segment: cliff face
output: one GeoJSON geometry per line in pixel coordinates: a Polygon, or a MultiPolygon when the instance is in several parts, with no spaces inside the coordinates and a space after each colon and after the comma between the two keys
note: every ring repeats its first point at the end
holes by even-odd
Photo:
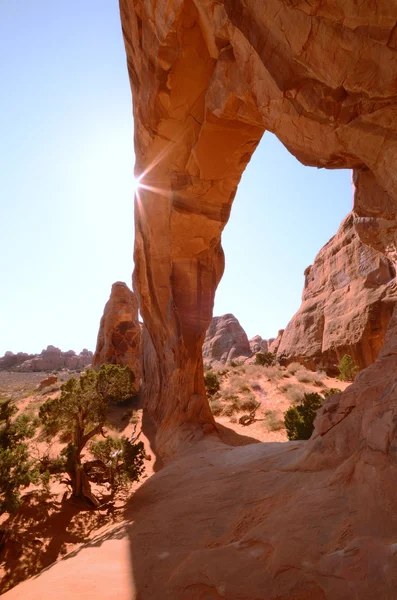
{"type": "Polygon", "coordinates": [[[203,346],[203,356],[204,362],[216,362],[225,364],[235,360],[249,358],[252,354],[250,343],[244,330],[235,316],[231,314],[227,314],[222,316],[213,318],[207,331],[203,346]]]}
{"type": "Polygon", "coordinates": [[[138,318],[138,304],[135,294],[122,282],[117,282],[112,285],[110,297],[105,306],[99,329],[96,349],[92,361],[93,368],[97,368],[106,363],[130,367],[135,376],[135,381],[139,384],[141,372],[141,330],[138,318]]]}
{"type": "Polygon", "coordinates": [[[277,352],[280,362],[298,361],[310,368],[322,368],[332,372],[337,372],[337,364],[345,353],[350,354],[361,369],[373,363],[383,345],[386,332],[397,299],[396,272],[392,263],[381,254],[362,243],[354,228],[354,218],[351,213],[342,223],[336,235],[320,250],[313,263],[305,272],[305,283],[302,298],[302,306],[284,330],[277,352]]]}
{"type": "Polygon", "coordinates": [[[134,281],[142,315],[155,350],[154,375],[145,382],[147,406],[159,423],[159,442],[165,453],[173,451],[169,439],[182,440],[193,433],[213,431],[214,423],[204,395],[201,349],[211,319],[215,290],[223,272],[224,262],[220,240],[240,178],[265,129],[273,132],[302,163],[320,167],[355,169],[355,217],[360,219],[359,235],[393,257],[395,253],[397,175],[394,167],[397,157],[397,80],[395,2],[357,3],[352,1],[320,2],[274,0],[264,3],[260,0],[194,0],[120,0],[120,9],[134,104],[136,172],[143,186],[136,198],[135,269],[134,281]]]}

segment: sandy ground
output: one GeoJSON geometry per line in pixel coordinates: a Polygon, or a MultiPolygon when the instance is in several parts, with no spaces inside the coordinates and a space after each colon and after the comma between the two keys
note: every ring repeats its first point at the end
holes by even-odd
{"type": "MultiPolygon", "coordinates": [[[[106,569],[117,574],[110,596],[108,587],[106,592],[91,581],[90,585],[95,587],[95,598],[118,598],[120,584],[129,595],[131,582],[123,570],[126,563],[127,546],[124,535],[115,533],[123,529],[126,517],[126,508],[131,497],[152,475],[163,467],[161,460],[156,456],[154,425],[140,407],[132,406],[112,407],[109,415],[112,435],[125,435],[129,437],[135,426],[131,421],[132,413],[137,417],[136,432],[144,443],[146,451],[151,460],[145,461],[145,473],[140,482],[133,484],[127,494],[109,503],[110,496],[106,488],[93,486],[93,491],[102,496],[103,504],[99,510],[93,510],[82,504],[71,500],[66,485],[52,480],[49,495],[32,487],[25,491],[23,505],[19,512],[11,518],[4,514],[0,520],[0,524],[9,531],[8,540],[0,554],[0,593],[3,593],[20,582],[35,575],[55,562],[61,560],[57,573],[61,573],[65,566],[64,557],[69,557],[84,547],[76,574],[76,581],[80,581],[73,590],[69,587],[66,596],[58,589],[56,599],[85,597],[78,571],[81,567],[81,576],[94,556],[100,574],[102,560],[106,562],[106,569]],[[97,555],[95,539],[108,540],[106,554],[97,555]]],[[[221,439],[230,446],[243,446],[260,442],[284,442],[288,440],[284,428],[272,429],[272,422],[267,419],[270,411],[281,419],[284,412],[292,404],[281,389],[287,384],[291,386],[302,386],[295,376],[286,373],[273,379],[252,368],[249,373],[231,371],[222,378],[220,403],[226,407],[229,402],[222,399],[223,391],[230,389],[231,383],[235,386],[249,381],[250,393],[260,405],[254,416],[257,420],[246,428],[238,423],[239,417],[248,411],[238,412],[231,416],[218,415],[216,419],[220,426],[221,439]]],[[[0,372],[0,394],[15,397],[19,411],[37,414],[40,406],[46,399],[59,393],[55,386],[41,394],[35,391],[44,374],[40,373],[22,374],[0,372]]],[[[343,390],[347,385],[333,379],[323,378],[322,388],[338,387],[343,390]]],[[[39,454],[45,451],[45,443],[33,440],[31,450],[39,454]]],[[[18,586],[11,598],[28,598],[22,586],[18,586]]],[[[63,446],[58,440],[52,440],[51,453],[55,456],[63,446]]],[[[306,391],[319,391],[319,385],[304,384],[306,391]]],[[[236,391],[236,395],[243,401],[247,393],[236,391]]],[[[42,590],[43,598],[49,597],[42,590]]]]}

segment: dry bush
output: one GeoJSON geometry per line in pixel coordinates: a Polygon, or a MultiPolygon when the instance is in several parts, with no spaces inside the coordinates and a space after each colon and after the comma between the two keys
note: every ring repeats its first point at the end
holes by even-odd
{"type": "Polygon", "coordinates": [[[230,423],[233,423],[234,424],[238,422],[238,421],[237,417],[233,416],[230,419],[230,423]]]}
{"type": "Polygon", "coordinates": [[[242,393],[249,393],[251,392],[251,388],[246,384],[245,383],[241,385],[240,384],[239,392],[242,393]]]}
{"type": "Polygon", "coordinates": [[[229,416],[229,417],[233,416],[236,412],[240,412],[241,410],[241,403],[240,399],[236,396],[233,396],[230,403],[223,408],[222,414],[225,416],[229,416]]]}
{"type": "Polygon", "coordinates": [[[209,402],[211,410],[214,416],[219,416],[222,412],[223,408],[221,402],[217,399],[215,400],[210,400],[210,402],[209,402]]]}
{"type": "Polygon", "coordinates": [[[274,410],[268,410],[270,411],[266,411],[265,415],[266,421],[265,420],[265,425],[269,431],[278,431],[284,428],[284,422],[280,417],[278,411],[274,410]]]}
{"type": "Polygon", "coordinates": [[[290,402],[294,404],[302,401],[304,396],[305,391],[305,387],[298,385],[290,384],[287,386],[282,386],[286,388],[288,388],[283,392],[290,402]]]}
{"type": "Polygon", "coordinates": [[[304,368],[302,368],[295,372],[295,376],[299,382],[304,383],[310,383],[314,385],[319,385],[319,386],[323,385],[323,380],[326,374],[322,371],[316,372],[311,372],[304,368]]]}
{"type": "Polygon", "coordinates": [[[271,381],[273,381],[278,380],[283,378],[283,374],[280,370],[279,367],[273,366],[269,366],[267,367],[263,367],[262,370],[262,374],[266,377],[271,381]]]}
{"type": "Polygon", "coordinates": [[[253,397],[252,395],[245,399],[241,402],[241,410],[244,411],[248,411],[250,412],[258,408],[260,403],[256,400],[254,396],[253,397]]]}
{"type": "Polygon", "coordinates": [[[299,370],[303,367],[302,366],[300,363],[296,362],[291,362],[287,367],[287,372],[292,375],[293,375],[299,370]]]}

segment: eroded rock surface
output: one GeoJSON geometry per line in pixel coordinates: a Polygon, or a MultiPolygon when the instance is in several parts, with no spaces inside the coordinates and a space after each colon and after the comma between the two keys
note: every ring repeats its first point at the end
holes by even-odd
{"type": "Polygon", "coordinates": [[[249,342],[250,347],[251,351],[252,354],[269,352],[268,351],[269,345],[270,340],[263,339],[261,336],[257,335],[252,338],[249,342]]]}
{"type": "Polygon", "coordinates": [[[277,350],[277,356],[281,362],[297,361],[311,368],[323,368],[331,372],[337,372],[337,365],[344,354],[350,354],[361,369],[373,363],[383,345],[386,332],[397,299],[396,272],[392,263],[383,255],[362,243],[354,227],[354,218],[351,213],[343,221],[336,235],[320,250],[313,263],[305,272],[305,283],[302,298],[302,305],[284,331],[277,350]]]}
{"type": "Polygon", "coordinates": [[[214,424],[206,402],[202,374],[201,346],[211,319],[215,291],[223,271],[224,262],[220,240],[241,175],[265,130],[273,131],[286,146],[304,164],[322,167],[356,168],[356,182],[369,172],[376,195],[391,199],[385,225],[385,201],[369,197],[358,212],[379,241],[388,227],[387,249],[395,247],[394,213],[397,194],[396,153],[397,118],[396,1],[359,4],[353,1],[315,2],[274,0],[264,3],[258,0],[213,2],[209,0],[138,1],[120,0],[121,15],[134,103],[136,170],[143,186],[136,200],[135,268],[134,285],[139,295],[141,312],[156,352],[157,388],[146,382],[147,407],[158,420],[165,450],[170,438],[166,431],[183,429],[182,439],[192,428],[210,431],[214,424]]]}
{"type": "Polygon", "coordinates": [[[117,364],[123,367],[128,365],[134,373],[136,382],[140,382],[141,370],[141,328],[138,318],[138,303],[135,295],[124,282],[117,282],[112,285],[110,297],[105,306],[99,329],[96,349],[92,361],[93,368],[98,368],[103,364],[117,364]]]}
{"type": "Polygon", "coordinates": [[[207,331],[203,346],[203,358],[205,363],[212,363],[212,362],[224,364],[250,357],[252,353],[246,333],[235,316],[231,314],[227,314],[222,316],[213,318],[207,331]]]}

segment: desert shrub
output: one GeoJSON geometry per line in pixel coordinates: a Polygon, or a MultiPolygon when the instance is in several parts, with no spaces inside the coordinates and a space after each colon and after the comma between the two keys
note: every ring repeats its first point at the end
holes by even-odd
{"type": "Polygon", "coordinates": [[[241,402],[241,410],[250,412],[258,408],[259,404],[259,402],[255,399],[256,398],[252,395],[245,399],[241,402]]]}
{"type": "Polygon", "coordinates": [[[284,428],[284,422],[280,417],[278,411],[274,410],[268,410],[270,411],[266,411],[265,416],[266,419],[265,424],[268,430],[271,431],[278,431],[284,428]]]}
{"type": "Polygon", "coordinates": [[[222,412],[223,408],[221,402],[218,400],[210,400],[210,402],[209,402],[211,410],[214,416],[219,416],[222,412]]]}
{"type": "Polygon", "coordinates": [[[269,352],[265,352],[263,353],[257,353],[255,356],[255,364],[263,366],[271,366],[273,365],[275,361],[275,357],[273,353],[269,352]]]}
{"type": "Polygon", "coordinates": [[[135,424],[137,424],[139,421],[139,416],[137,412],[138,411],[133,411],[131,416],[130,419],[130,423],[135,424]]]}
{"type": "Polygon", "coordinates": [[[300,369],[295,372],[295,376],[298,381],[302,383],[312,383],[315,375],[304,368],[300,367],[302,368],[300,369]]]}
{"type": "Polygon", "coordinates": [[[144,445],[141,441],[132,445],[126,437],[116,438],[109,436],[105,439],[91,443],[90,450],[93,456],[98,460],[102,462],[106,470],[106,477],[110,484],[111,489],[113,493],[117,492],[121,487],[125,487],[129,482],[138,481],[144,470],[144,458],[145,456],[144,445]]]}
{"type": "Polygon", "coordinates": [[[20,505],[20,490],[27,487],[32,483],[37,483],[41,477],[37,462],[30,458],[26,441],[34,436],[37,424],[34,418],[27,415],[15,416],[18,410],[11,399],[0,399],[0,516],[3,512],[14,513],[20,505]]]}
{"type": "Polygon", "coordinates": [[[235,368],[239,366],[241,364],[238,362],[233,360],[230,362],[230,366],[233,368],[235,368]]]}
{"type": "Polygon", "coordinates": [[[230,422],[234,424],[238,422],[237,418],[236,416],[232,416],[230,419],[230,422]]]}
{"type": "Polygon", "coordinates": [[[291,362],[287,367],[287,372],[292,375],[293,375],[299,370],[303,367],[302,366],[300,363],[296,362],[291,362]]]}
{"type": "Polygon", "coordinates": [[[226,369],[224,370],[222,370],[218,372],[218,375],[221,377],[227,376],[226,375],[230,372],[226,369]]]}
{"type": "Polygon", "coordinates": [[[229,396],[228,399],[227,399],[229,403],[223,408],[222,414],[229,417],[233,415],[237,412],[241,411],[241,403],[240,399],[236,396],[229,396]]]}
{"type": "Polygon", "coordinates": [[[216,374],[212,372],[209,372],[205,374],[204,379],[205,384],[208,395],[212,396],[213,395],[220,389],[220,383],[218,378],[216,374]]]}
{"type": "Polygon", "coordinates": [[[137,389],[135,385],[135,377],[129,366],[121,367],[115,364],[103,364],[97,373],[96,389],[103,399],[109,403],[120,404],[125,402],[137,395],[137,389]]]}
{"type": "Polygon", "coordinates": [[[314,428],[314,421],[317,411],[322,405],[323,399],[318,393],[306,393],[302,402],[293,407],[291,407],[284,413],[284,424],[287,431],[288,440],[306,440],[310,438],[314,428]]]}
{"type": "Polygon", "coordinates": [[[283,374],[280,370],[280,369],[274,366],[267,366],[269,367],[264,367],[262,370],[262,374],[266,377],[271,381],[278,380],[283,378],[283,374]]]}
{"type": "Polygon", "coordinates": [[[249,393],[251,392],[251,388],[246,384],[242,384],[239,389],[240,393],[249,393]]]}
{"type": "Polygon", "coordinates": [[[353,381],[356,375],[359,370],[359,368],[355,363],[353,359],[350,355],[345,354],[342,358],[338,366],[339,372],[340,373],[339,378],[342,381],[353,381]]]}
{"type": "Polygon", "coordinates": [[[70,441],[60,454],[63,471],[69,475],[73,495],[89,501],[98,507],[99,502],[91,491],[90,483],[82,463],[82,453],[88,442],[98,434],[104,435],[103,430],[106,423],[109,404],[123,402],[131,397],[135,393],[134,382],[134,376],[129,367],[122,368],[117,365],[103,365],[98,372],[88,368],[78,379],[71,378],[61,386],[61,393],[59,397],[47,400],[40,408],[39,415],[44,427],[45,432],[49,437],[58,434],[70,441]]]}
{"type": "Polygon", "coordinates": [[[341,390],[337,388],[329,388],[331,389],[323,390],[323,394],[325,398],[329,398],[328,397],[341,392],[341,390]]]}

